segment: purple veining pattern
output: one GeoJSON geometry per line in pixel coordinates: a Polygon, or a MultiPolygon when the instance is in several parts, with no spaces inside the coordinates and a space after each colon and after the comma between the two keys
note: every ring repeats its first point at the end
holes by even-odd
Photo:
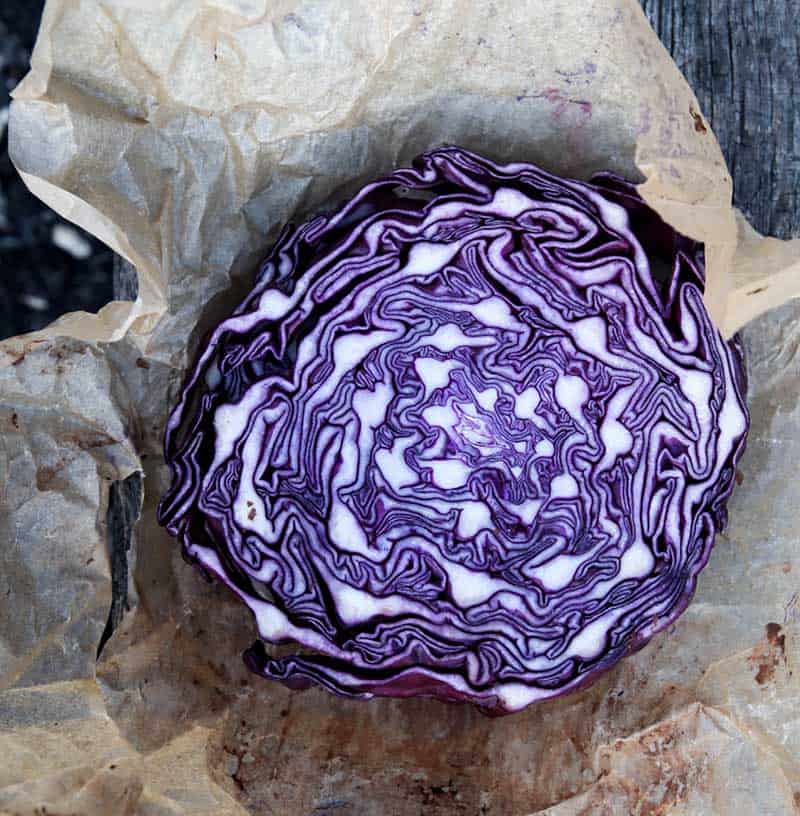
{"type": "Polygon", "coordinates": [[[671,230],[621,178],[603,173],[587,184],[555,177],[528,163],[500,165],[454,146],[426,153],[408,168],[368,185],[336,212],[283,231],[244,302],[206,338],[168,422],[164,444],[173,484],[160,505],[160,520],[182,543],[186,557],[225,582],[253,611],[263,641],[299,643],[298,654],[273,659],[259,641],[244,657],[253,671],[299,689],[314,684],[350,697],[426,695],[473,702],[489,713],[507,713],[586,684],[676,619],[687,605],[724,517],[748,423],[741,349],[713,328],[703,304],[702,247],[671,230]]]}

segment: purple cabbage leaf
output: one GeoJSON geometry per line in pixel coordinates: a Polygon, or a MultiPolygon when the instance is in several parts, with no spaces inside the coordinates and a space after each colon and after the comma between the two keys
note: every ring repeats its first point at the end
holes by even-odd
{"type": "Polygon", "coordinates": [[[474,703],[490,714],[507,713],[586,685],[670,624],[685,610],[725,515],[748,425],[742,355],[738,340],[724,341],[703,307],[703,247],[666,225],[622,178],[602,173],[587,183],[559,178],[527,163],[499,165],[461,148],[445,147],[423,155],[407,168],[367,185],[336,212],[284,230],[243,303],[204,340],[165,428],[165,453],[173,481],[159,508],[160,521],[181,541],[185,557],[229,586],[253,612],[261,639],[244,656],[252,671],[297,689],[315,685],[349,697],[422,695],[474,703]],[[271,656],[261,642],[298,644],[289,656],[271,656]]]}

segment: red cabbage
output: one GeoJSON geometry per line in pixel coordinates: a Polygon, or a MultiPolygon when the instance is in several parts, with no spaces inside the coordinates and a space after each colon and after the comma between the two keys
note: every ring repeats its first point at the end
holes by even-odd
{"type": "Polygon", "coordinates": [[[244,654],[251,670],[296,689],[315,684],[350,697],[422,695],[475,703],[489,713],[505,713],[585,685],[674,621],[687,606],[725,515],[746,433],[745,378],[739,341],[724,341],[704,309],[702,246],[672,230],[621,177],[602,173],[587,183],[558,178],[528,163],[500,165],[454,146],[426,153],[413,164],[367,186],[336,212],[284,230],[243,303],[206,338],[168,421],[164,446],[173,481],[159,508],[160,522],[181,540],[185,557],[229,586],[254,613],[262,641],[299,645],[291,656],[271,657],[260,641],[244,654]]]}

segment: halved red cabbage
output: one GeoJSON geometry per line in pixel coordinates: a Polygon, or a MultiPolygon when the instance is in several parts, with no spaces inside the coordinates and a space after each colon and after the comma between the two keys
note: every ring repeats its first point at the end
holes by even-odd
{"type": "Polygon", "coordinates": [[[587,183],[558,178],[528,163],[500,165],[454,146],[420,156],[412,166],[366,186],[337,212],[284,230],[243,303],[208,336],[190,372],[166,428],[165,449],[173,484],[160,505],[160,521],[181,540],[186,557],[226,583],[252,610],[263,641],[299,643],[298,654],[271,658],[260,641],[244,655],[251,670],[297,689],[316,684],[352,697],[424,695],[475,703],[490,713],[506,713],[584,685],[674,621],[687,606],[725,514],[748,424],[741,350],[737,341],[724,342],[704,309],[702,247],[667,226],[623,179],[604,173],[587,183]]]}

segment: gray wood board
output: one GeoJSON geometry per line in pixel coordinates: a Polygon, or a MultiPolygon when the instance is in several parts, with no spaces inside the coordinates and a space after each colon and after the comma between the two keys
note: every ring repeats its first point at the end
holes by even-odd
{"type": "Polygon", "coordinates": [[[692,87],[720,143],[734,180],[734,201],[759,232],[781,238],[800,236],[800,89],[797,82],[800,45],[800,0],[642,0],[642,5],[655,30],[692,87]]]}

